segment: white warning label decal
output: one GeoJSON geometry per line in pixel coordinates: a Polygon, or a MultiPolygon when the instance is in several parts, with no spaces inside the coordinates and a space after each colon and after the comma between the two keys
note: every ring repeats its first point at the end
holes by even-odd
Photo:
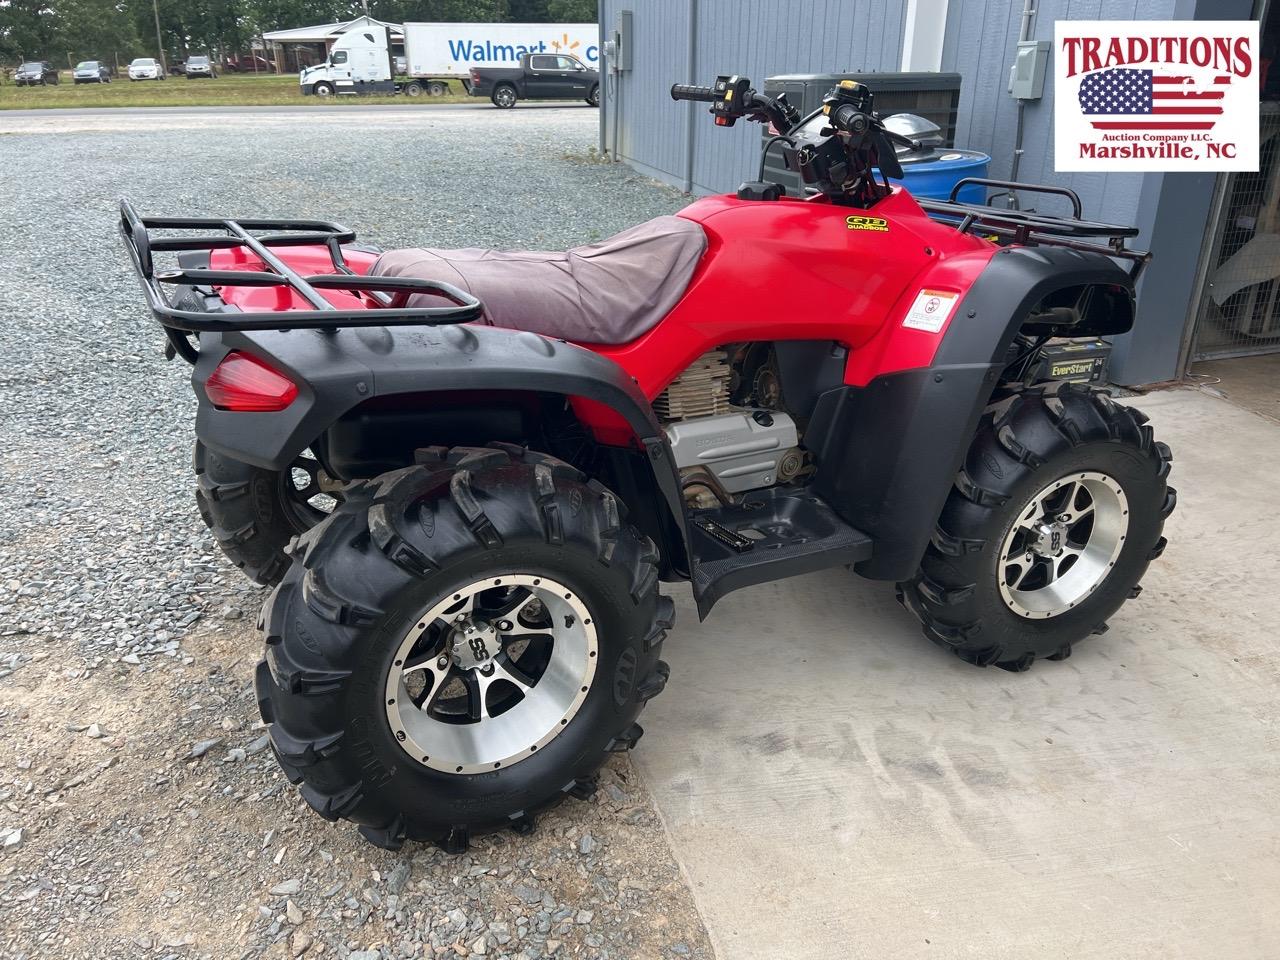
{"type": "Polygon", "coordinates": [[[903,322],[904,327],[936,333],[942,329],[958,301],[959,297],[958,293],[925,289],[920,292],[908,312],[903,322]]]}

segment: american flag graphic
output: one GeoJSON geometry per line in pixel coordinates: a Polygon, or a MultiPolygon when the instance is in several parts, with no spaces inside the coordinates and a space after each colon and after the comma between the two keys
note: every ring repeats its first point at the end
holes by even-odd
{"type": "Polygon", "coordinates": [[[1109,117],[1114,119],[1093,119],[1092,124],[1097,130],[1211,130],[1222,113],[1223,88],[1232,81],[1229,75],[1214,78],[1214,89],[1200,89],[1192,77],[1160,74],[1152,70],[1112,68],[1085,76],[1079,87],[1079,101],[1084,115],[1092,117],[1109,117]]]}

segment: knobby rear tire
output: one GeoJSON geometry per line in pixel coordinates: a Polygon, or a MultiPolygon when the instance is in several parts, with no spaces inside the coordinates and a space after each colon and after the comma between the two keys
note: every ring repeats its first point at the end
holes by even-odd
{"type": "Polygon", "coordinates": [[[371,843],[394,850],[407,839],[431,841],[454,853],[466,849],[470,836],[507,827],[527,833],[537,813],[570,795],[586,798],[594,791],[597,771],[610,753],[631,748],[643,732],[635,722],[645,702],[664,688],[668,669],[657,657],[673,616],[672,602],[658,595],[657,551],[653,543],[624,521],[621,503],[611,492],[561,461],[508,444],[494,447],[420,450],[421,464],[382,475],[352,491],[332,514],[291,546],[292,567],[262,609],[267,653],[256,672],[256,692],[277,761],[311,807],[328,820],[352,820],[371,843]],[[564,729],[541,749],[499,769],[477,774],[446,773],[417,762],[396,740],[386,712],[384,685],[404,633],[423,612],[464,584],[499,571],[543,575],[574,590],[596,619],[599,657],[590,690],[564,729]]]}
{"type": "Polygon", "coordinates": [[[1107,630],[1107,621],[1126,600],[1137,597],[1146,567],[1164,551],[1163,524],[1176,505],[1176,491],[1166,483],[1172,460],[1168,446],[1156,441],[1145,416],[1136,409],[1113,402],[1105,392],[1072,383],[1056,383],[1029,389],[988,408],[944,507],[917,574],[898,586],[900,600],[921,620],[926,637],[969,663],[1018,671],[1029,669],[1036,659],[1065,660],[1078,640],[1107,630]],[[1109,572],[1092,593],[1065,612],[1046,619],[1028,619],[1010,610],[1000,591],[1002,543],[1030,497],[1047,484],[1082,471],[1101,471],[1114,478],[1124,490],[1129,510],[1126,539],[1109,572]]]}
{"type": "MultiPolygon", "coordinates": [[[[216,454],[197,441],[193,455],[193,466],[197,479],[196,502],[202,518],[213,534],[224,555],[254,581],[272,587],[281,580],[290,565],[284,550],[292,538],[311,526],[296,515],[298,510],[284,499],[281,474],[216,454]]],[[[312,521],[321,519],[317,511],[312,521]]]]}

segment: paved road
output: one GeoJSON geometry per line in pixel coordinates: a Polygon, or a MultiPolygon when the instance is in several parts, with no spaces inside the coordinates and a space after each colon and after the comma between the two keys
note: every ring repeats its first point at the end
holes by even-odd
{"type": "MultiPolygon", "coordinates": [[[[486,100],[477,97],[474,102],[409,105],[393,104],[352,103],[238,106],[181,106],[21,109],[0,111],[0,119],[18,117],[49,117],[53,116],[90,117],[168,115],[199,115],[237,116],[303,114],[310,116],[368,112],[381,114],[397,113],[427,116],[437,111],[474,111],[499,112],[486,100]]],[[[513,112],[544,111],[571,111],[584,112],[597,110],[583,103],[552,101],[548,102],[523,102],[513,108],[513,112]]]]}

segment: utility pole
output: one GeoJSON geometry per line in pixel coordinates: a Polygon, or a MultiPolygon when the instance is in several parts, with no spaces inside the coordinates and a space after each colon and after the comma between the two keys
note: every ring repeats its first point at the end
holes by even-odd
{"type": "Polygon", "coordinates": [[[153,0],[153,10],[155,21],[157,42],[158,46],[158,54],[162,69],[167,75],[167,64],[164,51],[163,46],[158,8],[158,0],[153,0]]]}

